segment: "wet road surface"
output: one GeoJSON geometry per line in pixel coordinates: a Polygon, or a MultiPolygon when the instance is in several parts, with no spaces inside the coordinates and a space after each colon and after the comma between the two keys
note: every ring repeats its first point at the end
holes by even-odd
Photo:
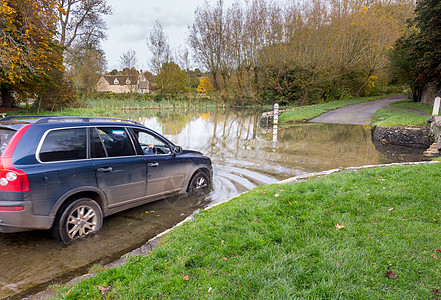
{"type": "Polygon", "coordinates": [[[325,113],[318,117],[311,119],[310,122],[315,123],[325,123],[346,124],[363,125],[367,125],[371,124],[371,120],[372,116],[377,110],[394,102],[401,101],[407,99],[404,95],[399,95],[371,101],[354,104],[350,105],[325,113]]]}

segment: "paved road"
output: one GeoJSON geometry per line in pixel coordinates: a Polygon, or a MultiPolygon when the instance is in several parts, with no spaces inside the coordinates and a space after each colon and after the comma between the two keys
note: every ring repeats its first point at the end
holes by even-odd
{"type": "Polygon", "coordinates": [[[388,105],[393,102],[405,100],[407,96],[401,95],[398,96],[394,96],[381,99],[349,105],[323,114],[320,116],[310,120],[310,122],[319,123],[330,123],[345,124],[368,125],[371,123],[371,117],[378,109],[388,105]]]}

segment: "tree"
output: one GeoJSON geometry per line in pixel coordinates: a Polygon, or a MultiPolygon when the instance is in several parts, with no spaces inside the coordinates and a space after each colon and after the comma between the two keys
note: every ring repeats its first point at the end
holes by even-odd
{"type": "Polygon", "coordinates": [[[170,96],[174,96],[178,94],[186,91],[186,75],[185,71],[181,70],[177,64],[173,62],[167,62],[162,65],[158,75],[156,77],[156,81],[161,90],[161,94],[169,95],[170,96]]]}
{"type": "Polygon", "coordinates": [[[57,85],[58,78],[53,74],[62,72],[63,68],[61,54],[61,48],[54,39],[56,16],[56,6],[54,1],[46,0],[11,0],[6,2],[2,2],[0,6],[0,84],[2,103],[2,107],[12,107],[12,92],[19,94],[32,94],[39,91],[40,88],[45,85],[57,85]]]}
{"type": "Polygon", "coordinates": [[[193,51],[195,59],[198,61],[201,66],[209,71],[213,79],[213,84],[216,91],[221,87],[218,80],[218,74],[221,70],[223,64],[226,57],[226,46],[228,37],[225,28],[225,17],[223,0],[218,0],[215,6],[212,8],[206,0],[202,6],[197,8],[195,12],[195,19],[193,25],[189,29],[190,33],[188,39],[190,45],[193,51]]]}
{"type": "Polygon", "coordinates": [[[406,84],[411,88],[412,93],[412,97],[414,101],[420,101],[423,85],[417,80],[418,76],[416,70],[416,66],[418,58],[414,50],[415,40],[415,34],[411,34],[410,36],[404,36],[396,41],[394,45],[394,49],[390,52],[391,65],[391,69],[393,78],[398,82],[406,84]]]}
{"type": "Polygon", "coordinates": [[[67,76],[71,78],[77,90],[84,93],[89,94],[94,91],[97,83],[102,73],[104,73],[106,68],[106,61],[104,53],[101,49],[95,47],[92,45],[76,44],[71,47],[67,53],[66,62],[68,65],[67,76]]]}
{"type": "Polygon", "coordinates": [[[415,51],[418,58],[416,64],[416,72],[418,75],[418,81],[422,84],[441,82],[441,2],[438,0],[419,0],[415,10],[416,15],[414,22],[415,26],[419,29],[419,33],[416,36],[415,47],[415,51]]]}
{"type": "Polygon", "coordinates": [[[200,93],[208,93],[214,91],[214,89],[209,78],[205,76],[200,79],[200,83],[198,87],[197,88],[197,92],[200,93]]]}
{"type": "Polygon", "coordinates": [[[121,69],[127,68],[129,69],[136,68],[137,64],[137,60],[136,53],[134,50],[131,49],[121,55],[120,58],[120,65],[121,69]]]}
{"type": "Polygon", "coordinates": [[[159,21],[157,20],[154,27],[150,33],[147,42],[147,44],[153,56],[151,59],[150,64],[153,72],[158,75],[160,71],[163,64],[170,61],[171,53],[167,35],[164,33],[163,28],[159,21]]]}
{"type": "Polygon", "coordinates": [[[112,13],[111,7],[107,5],[106,0],[55,0],[59,8],[59,39],[60,43],[63,47],[68,48],[79,38],[87,41],[94,40],[101,40],[105,38],[105,31],[106,27],[104,22],[102,19],[102,15],[108,15],[112,13]]]}

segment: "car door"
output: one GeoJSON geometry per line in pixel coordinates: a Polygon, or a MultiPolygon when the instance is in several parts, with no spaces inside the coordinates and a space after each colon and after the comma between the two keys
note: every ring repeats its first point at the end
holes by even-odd
{"type": "Polygon", "coordinates": [[[180,159],[176,156],[171,148],[171,145],[158,135],[146,130],[144,130],[137,128],[133,128],[134,134],[142,150],[143,156],[146,162],[147,168],[147,189],[146,196],[151,199],[158,198],[181,191],[184,184],[185,166],[180,159]]]}
{"type": "Polygon", "coordinates": [[[91,128],[90,133],[90,154],[94,165],[98,187],[104,191],[108,200],[108,207],[112,208],[142,200],[146,196],[147,176],[146,164],[143,157],[136,154],[133,143],[126,128],[122,127],[103,127],[91,128]]]}

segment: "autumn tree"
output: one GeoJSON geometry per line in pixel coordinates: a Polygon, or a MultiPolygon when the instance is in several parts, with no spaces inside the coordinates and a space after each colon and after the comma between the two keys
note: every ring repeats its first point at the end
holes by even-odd
{"type": "Polygon", "coordinates": [[[160,71],[156,77],[156,81],[160,90],[161,94],[174,97],[178,94],[186,91],[186,73],[174,62],[170,61],[162,64],[160,71]]]}
{"type": "Polygon", "coordinates": [[[199,87],[198,85],[197,90],[197,92],[200,93],[208,93],[214,91],[213,85],[211,83],[210,79],[206,76],[205,76],[200,79],[199,87]]]}
{"type": "Polygon", "coordinates": [[[0,9],[0,82],[2,107],[9,107],[13,105],[12,93],[31,96],[35,93],[41,92],[43,87],[54,86],[58,85],[56,75],[63,71],[61,48],[54,38],[56,30],[55,23],[57,19],[55,2],[47,0],[10,0],[1,2],[0,9]]]}

